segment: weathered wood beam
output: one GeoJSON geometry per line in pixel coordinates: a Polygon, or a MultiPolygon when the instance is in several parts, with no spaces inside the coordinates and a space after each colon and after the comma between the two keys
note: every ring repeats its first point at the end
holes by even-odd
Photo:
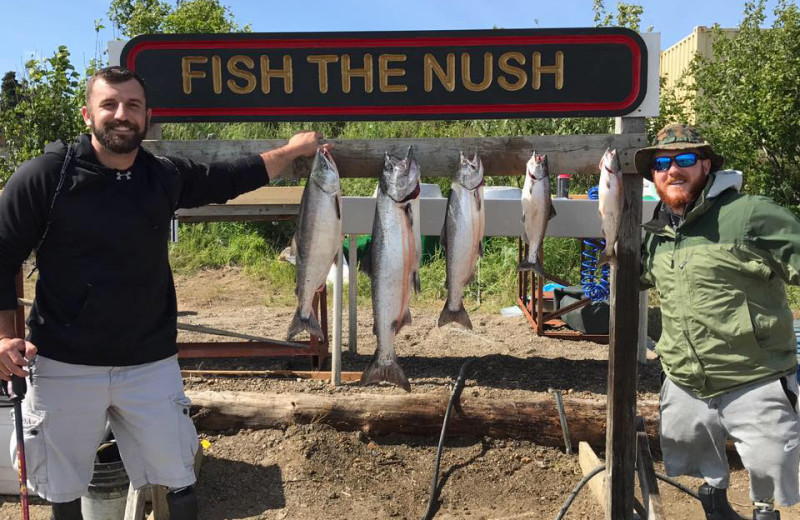
{"type": "MultiPolygon", "coordinates": [[[[637,175],[625,175],[623,183],[624,207],[616,246],[618,267],[612,269],[610,303],[608,399],[608,421],[605,459],[608,475],[607,496],[605,514],[605,520],[631,520],[633,516],[634,488],[634,471],[636,452],[635,418],[636,414],[636,393],[638,381],[637,350],[639,317],[639,287],[642,205],[642,179],[637,175]]],[[[638,135],[644,132],[645,118],[617,118],[617,132],[623,135],[629,134],[638,135]]],[[[623,171],[631,172],[630,166],[623,165],[623,171]]]]}
{"type": "MultiPolygon", "coordinates": [[[[342,431],[363,431],[372,435],[399,434],[437,436],[440,432],[449,394],[413,394],[391,395],[377,394],[337,395],[296,393],[221,392],[187,390],[186,394],[192,401],[192,414],[198,429],[213,431],[248,428],[284,428],[294,424],[324,423],[342,431]]],[[[523,400],[469,397],[463,393],[460,410],[452,413],[447,435],[455,436],[487,436],[497,438],[529,439],[546,446],[563,447],[563,437],[555,400],[549,395],[523,400]]],[[[563,403],[569,424],[571,441],[575,447],[582,440],[594,446],[602,446],[605,441],[606,404],[591,400],[566,398],[563,403]]],[[[639,412],[645,419],[651,439],[657,443],[658,427],[658,405],[654,402],[641,403],[639,412]]]]}
{"type": "MultiPolygon", "coordinates": [[[[618,135],[611,134],[583,135],[459,138],[378,139],[326,140],[334,145],[332,153],[342,177],[379,177],[383,167],[384,153],[404,154],[409,145],[413,145],[424,177],[450,177],[458,166],[459,151],[469,154],[478,152],[483,162],[486,175],[522,175],[533,151],[547,154],[550,171],[556,173],[593,174],[599,172],[598,164],[605,148],[617,148],[625,172],[633,169],[633,155],[637,149],[646,146],[646,136],[642,133],[618,135]]],[[[189,140],[185,141],[145,141],[144,146],[156,154],[186,158],[200,162],[223,161],[276,148],[285,144],[286,140],[189,140]]],[[[294,163],[295,177],[305,177],[309,171],[312,160],[302,159],[294,163]]]]}

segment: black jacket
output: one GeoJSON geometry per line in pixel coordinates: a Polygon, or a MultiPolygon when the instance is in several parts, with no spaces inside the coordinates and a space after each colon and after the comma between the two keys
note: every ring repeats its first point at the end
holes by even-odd
{"type": "Polygon", "coordinates": [[[125,366],[160,360],[176,353],[176,296],[168,259],[169,221],[177,208],[194,207],[214,202],[221,203],[266,184],[268,179],[262,158],[256,155],[225,163],[198,164],[177,158],[157,158],[141,147],[133,167],[126,173],[104,167],[97,160],[88,134],[78,138],[64,184],[51,211],[50,207],[68,147],[61,142],[48,145],[43,155],[21,165],[9,181],[0,199],[0,311],[17,308],[14,278],[24,260],[38,244],[50,213],[51,225],[36,257],[39,271],[34,305],[28,320],[30,338],[43,356],[67,363],[101,366],[125,366]]]}

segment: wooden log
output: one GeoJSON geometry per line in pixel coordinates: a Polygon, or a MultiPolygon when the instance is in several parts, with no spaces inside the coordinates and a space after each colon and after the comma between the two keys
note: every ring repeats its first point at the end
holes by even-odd
{"type": "MultiPolygon", "coordinates": [[[[181,370],[182,377],[202,377],[206,376],[213,377],[276,377],[319,380],[331,380],[331,373],[328,371],[305,371],[283,370],[181,370]]],[[[350,371],[343,371],[341,374],[341,380],[345,382],[352,382],[360,380],[362,372],[350,371]]]]}
{"type": "MultiPolygon", "coordinates": [[[[617,148],[625,172],[633,169],[633,157],[636,149],[647,146],[643,128],[641,133],[620,135],[609,134],[589,135],[530,136],[463,138],[371,139],[326,140],[335,145],[332,154],[342,177],[368,177],[377,178],[382,170],[384,153],[405,154],[408,145],[414,145],[423,177],[450,177],[458,166],[459,151],[480,153],[486,175],[522,175],[533,151],[547,154],[551,172],[559,173],[596,174],[598,170],[598,161],[606,148],[617,148]]],[[[155,154],[180,157],[202,162],[229,160],[249,154],[259,153],[282,146],[287,140],[189,140],[185,141],[145,141],[143,145],[155,154]]],[[[311,159],[300,159],[294,162],[294,177],[306,177],[310,171],[311,159]]]]}
{"type": "MultiPolygon", "coordinates": [[[[324,423],[342,431],[363,431],[372,435],[390,434],[439,435],[449,395],[445,394],[422,394],[386,395],[368,394],[346,395],[194,391],[189,390],[185,393],[192,401],[192,414],[198,429],[209,431],[240,429],[284,428],[294,424],[324,423]]],[[[525,400],[468,397],[465,393],[461,399],[460,411],[453,411],[448,429],[450,436],[486,436],[496,438],[530,439],[542,445],[563,447],[563,436],[553,396],[538,396],[525,400]]],[[[570,438],[575,447],[581,440],[600,447],[605,441],[605,404],[590,400],[566,398],[564,402],[565,412],[570,424],[570,438]]],[[[657,443],[658,427],[658,404],[651,401],[641,403],[638,413],[644,417],[651,438],[657,443]]]]}

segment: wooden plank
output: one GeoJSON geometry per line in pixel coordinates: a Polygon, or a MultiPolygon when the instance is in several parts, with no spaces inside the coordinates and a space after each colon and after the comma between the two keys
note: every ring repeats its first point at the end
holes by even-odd
{"type": "Polygon", "coordinates": [[[133,487],[133,483],[129,487],[124,515],[124,520],[143,520],[145,515],[145,506],[146,498],[145,493],[146,487],[139,488],[138,490],[133,487]]]}
{"type": "MultiPolygon", "coordinates": [[[[617,246],[618,268],[612,268],[610,307],[608,397],[606,453],[605,459],[608,471],[608,482],[605,515],[606,520],[631,520],[633,516],[635,449],[635,412],[638,375],[637,352],[638,337],[639,287],[642,207],[642,178],[632,175],[625,175],[623,185],[624,205],[617,246]]],[[[644,118],[617,118],[617,132],[644,132],[644,118]]]]}
{"type": "Polygon", "coordinates": [[[649,447],[647,434],[643,431],[637,432],[637,467],[642,496],[642,500],[647,514],[645,518],[648,520],[665,520],[666,518],[659,491],[653,461],[649,447]]]}
{"type": "MultiPolygon", "coordinates": [[[[547,154],[551,173],[593,174],[598,172],[598,164],[605,148],[617,148],[625,172],[633,170],[633,156],[636,150],[647,145],[643,127],[640,133],[617,135],[612,134],[594,135],[534,136],[459,138],[373,139],[325,140],[335,145],[332,153],[342,177],[378,177],[382,171],[384,153],[405,154],[409,145],[413,145],[424,177],[447,177],[457,170],[460,150],[471,154],[477,151],[482,159],[486,175],[521,175],[533,151],[547,154]]],[[[187,141],[145,141],[143,145],[155,154],[180,157],[200,162],[224,161],[281,147],[287,140],[191,140],[187,141]]],[[[308,176],[312,159],[300,159],[294,162],[293,176],[297,178],[308,176]]]]}
{"type": "MultiPolygon", "coordinates": [[[[586,442],[580,442],[578,452],[579,462],[583,475],[585,476],[596,467],[602,465],[603,463],[592,449],[590,445],[586,442]]],[[[588,483],[589,488],[593,496],[601,506],[604,506],[606,493],[606,471],[603,471],[591,479],[588,483]]]]}
{"type": "MultiPolygon", "coordinates": [[[[240,377],[289,377],[302,379],[321,380],[331,380],[331,373],[328,371],[304,371],[282,370],[247,371],[233,370],[215,370],[181,370],[182,377],[201,376],[240,377]]],[[[361,377],[362,373],[353,371],[343,371],[341,374],[341,380],[347,382],[359,381],[361,377]]]]}
{"type": "Polygon", "coordinates": [[[226,205],[291,205],[300,204],[304,187],[300,186],[266,186],[244,194],[229,201],[226,205]]]}

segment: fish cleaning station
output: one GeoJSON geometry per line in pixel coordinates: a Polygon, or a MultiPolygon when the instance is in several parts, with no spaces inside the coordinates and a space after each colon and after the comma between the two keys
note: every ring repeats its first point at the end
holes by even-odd
{"type": "MultiPolygon", "coordinates": [[[[605,466],[589,468],[597,474],[605,469],[605,484],[598,488],[608,519],[663,518],[647,434],[657,432],[657,414],[637,419],[637,377],[638,359],[646,353],[647,293],[639,291],[641,224],[649,218],[656,203],[643,200],[643,186],[632,161],[636,150],[647,145],[645,118],[659,115],[658,68],[659,34],[641,34],[620,28],[277,34],[147,35],[135,38],[117,50],[120,64],[140,73],[148,82],[154,127],[144,146],[156,154],[207,162],[226,160],[279,147],[284,140],[223,140],[161,141],[159,123],[214,121],[219,122],[424,120],[590,117],[616,117],[616,132],[602,135],[561,135],[452,138],[332,139],[331,155],[340,178],[380,178],[388,154],[403,159],[411,148],[422,178],[452,177],[459,169],[459,155],[480,157],[484,177],[524,175],[533,153],[544,155],[554,184],[557,173],[568,172],[575,176],[597,174],[606,150],[616,150],[622,182],[621,216],[616,247],[617,268],[612,268],[609,289],[610,325],[605,338],[589,338],[609,344],[608,385],[605,431],[605,466]],[[638,470],[642,501],[634,499],[635,475],[638,470]]],[[[330,378],[332,386],[358,379],[362,374],[343,371],[341,356],[345,343],[351,353],[374,346],[357,344],[357,237],[373,234],[379,197],[352,197],[341,193],[341,237],[336,241],[337,274],[330,299],[323,280],[313,299],[313,312],[324,337],[290,341],[238,335],[239,341],[179,343],[180,358],[289,356],[310,358],[316,378],[330,378]],[[342,241],[349,241],[349,336],[344,341],[342,241]],[[330,357],[330,373],[321,371],[330,357]]],[[[301,214],[303,187],[264,187],[224,204],[177,211],[176,222],[291,220],[301,214]]],[[[520,188],[486,186],[480,202],[486,217],[482,236],[525,237],[520,188]]],[[[556,198],[551,201],[556,214],[546,225],[546,237],[598,238],[603,237],[597,199],[556,198]]],[[[519,302],[536,334],[549,335],[546,323],[564,313],[545,309],[543,287],[549,280],[532,271],[508,272],[509,277],[518,277],[519,302]]],[[[421,235],[441,235],[449,203],[437,190],[421,193],[416,224],[421,235]]],[[[312,160],[297,160],[294,178],[308,178],[312,173],[312,160]]],[[[563,421],[553,425],[569,454],[573,449],[563,421]]],[[[519,426],[522,410],[508,411],[508,432],[519,426]]],[[[530,247],[520,242],[520,263],[530,247]]],[[[399,340],[396,347],[401,366],[404,346],[399,340]]],[[[502,416],[504,412],[488,410],[484,414],[502,416]]],[[[302,395],[292,401],[300,407],[302,395]]],[[[471,413],[466,406],[457,415],[471,413]]],[[[213,333],[213,329],[187,329],[213,333]]]]}

